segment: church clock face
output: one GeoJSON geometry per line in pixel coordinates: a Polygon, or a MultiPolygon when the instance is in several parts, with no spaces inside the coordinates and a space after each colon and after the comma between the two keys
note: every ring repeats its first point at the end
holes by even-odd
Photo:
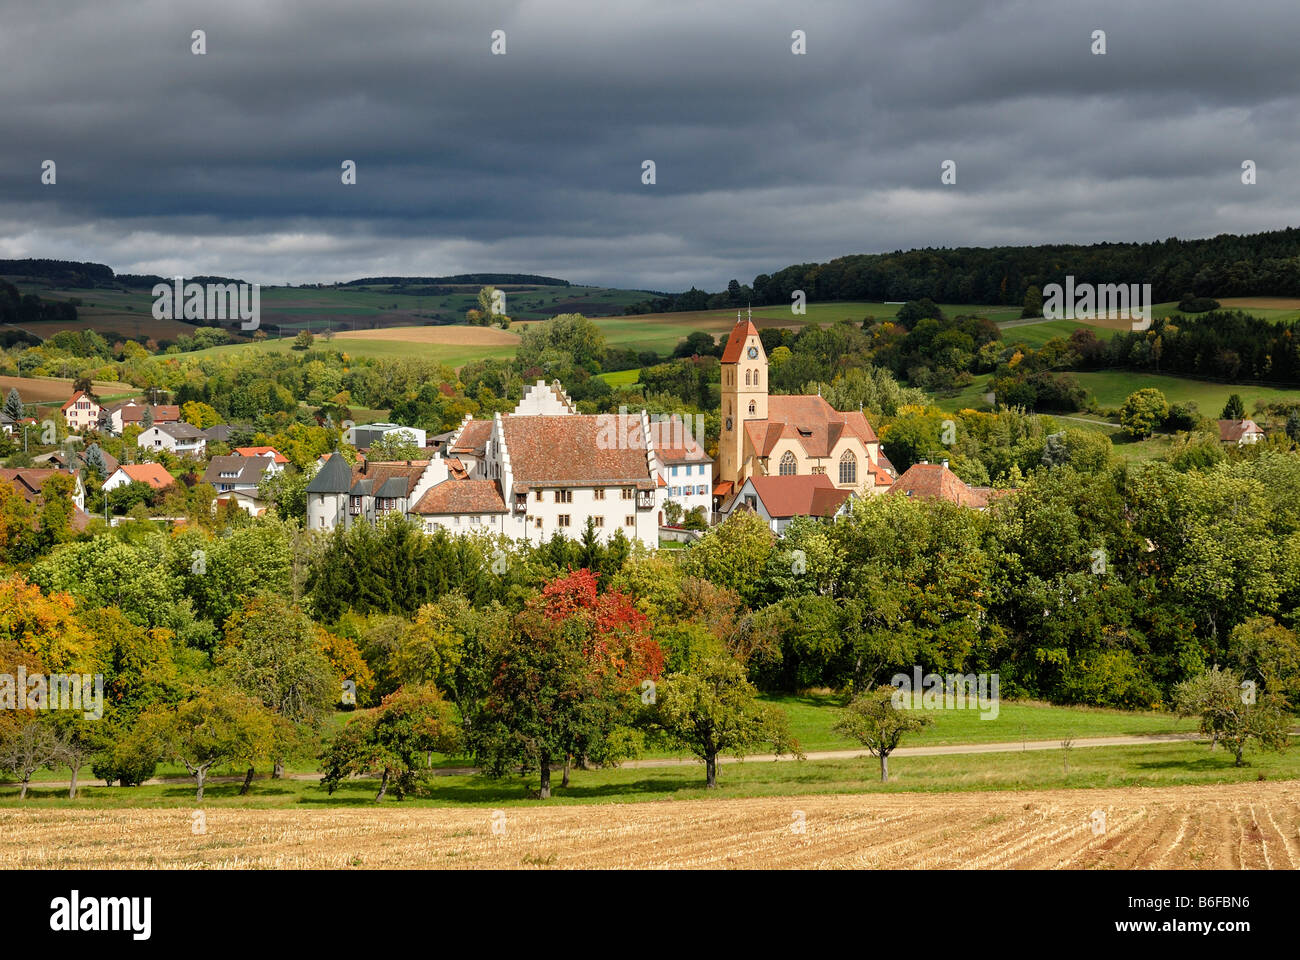
{"type": "Polygon", "coordinates": [[[727,417],[725,423],[725,429],[730,432],[733,428],[733,420],[731,417],[727,417]]]}
{"type": "Polygon", "coordinates": [[[758,356],[758,351],[757,347],[751,345],[748,349],[747,353],[750,359],[756,359],[758,356]]]}

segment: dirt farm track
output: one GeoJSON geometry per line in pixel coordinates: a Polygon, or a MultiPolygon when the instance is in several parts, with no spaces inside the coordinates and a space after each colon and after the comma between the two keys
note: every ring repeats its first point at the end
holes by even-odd
{"type": "Polygon", "coordinates": [[[204,833],[193,833],[194,811],[188,808],[142,809],[0,809],[0,867],[5,868],[699,868],[1110,868],[1295,869],[1300,867],[1300,781],[1151,789],[818,796],[487,809],[404,808],[396,803],[373,809],[270,810],[211,807],[204,811],[204,833]]]}

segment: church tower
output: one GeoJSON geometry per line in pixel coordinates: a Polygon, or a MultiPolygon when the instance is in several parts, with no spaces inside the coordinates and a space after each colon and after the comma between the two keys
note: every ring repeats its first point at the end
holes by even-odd
{"type": "Polygon", "coordinates": [[[739,485],[750,475],[745,460],[745,433],[743,424],[748,420],[768,420],[768,362],[758,332],[751,319],[741,320],[738,315],[737,323],[730,333],[721,361],[721,429],[718,452],[718,480],[739,485]]]}

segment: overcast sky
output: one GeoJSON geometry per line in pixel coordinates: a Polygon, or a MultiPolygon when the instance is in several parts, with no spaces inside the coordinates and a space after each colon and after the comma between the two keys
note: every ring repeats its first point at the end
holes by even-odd
{"type": "Polygon", "coordinates": [[[544,273],[575,281],[662,290],[713,289],[794,263],[911,247],[1143,240],[1261,231],[1300,223],[1300,4],[1286,0],[949,0],[681,0],[364,0],[60,0],[56,3],[8,1],[0,18],[0,257],[47,257],[104,262],[121,272],[230,275],[264,283],[333,281],[376,275],[502,271],[544,273]],[[1242,160],[1258,164],[1258,184],[1241,184],[1242,160]],[[340,183],[342,161],[357,162],[357,184],[340,183]],[[939,182],[944,160],[957,163],[957,185],[939,182]],[[206,31],[207,54],[190,53],[194,29],[206,31]],[[505,30],[506,55],[491,54],[491,33],[505,30]],[[44,160],[57,163],[57,184],[40,183],[44,160]],[[1106,31],[1106,55],[1090,53],[1096,29],[1106,31]],[[642,161],[655,161],[657,183],[642,184],[642,161]],[[791,52],[795,29],[806,32],[806,55],[791,52]]]}

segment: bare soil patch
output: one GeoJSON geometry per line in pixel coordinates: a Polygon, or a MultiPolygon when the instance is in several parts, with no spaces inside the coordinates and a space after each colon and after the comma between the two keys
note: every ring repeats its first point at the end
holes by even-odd
{"type": "Polygon", "coordinates": [[[341,340],[352,339],[407,342],[423,344],[443,344],[473,346],[496,345],[512,346],[518,344],[519,338],[515,333],[493,327],[476,327],[464,325],[440,325],[434,326],[402,327],[336,332],[334,337],[341,340]]]}

